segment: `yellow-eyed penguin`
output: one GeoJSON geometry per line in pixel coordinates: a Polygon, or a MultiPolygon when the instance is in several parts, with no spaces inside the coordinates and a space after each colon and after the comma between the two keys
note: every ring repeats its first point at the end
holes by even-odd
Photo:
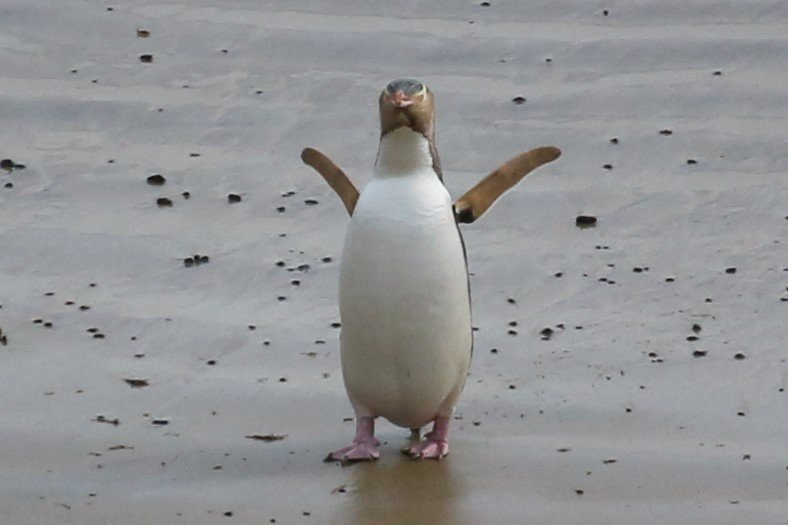
{"type": "Polygon", "coordinates": [[[350,445],[329,454],[326,461],[352,462],[378,459],[378,441],[374,436],[374,418],[381,416],[414,432],[432,421],[432,431],[406,451],[415,458],[442,458],[449,452],[448,433],[452,412],[465,383],[472,352],[472,326],[467,265],[463,241],[457,223],[475,221],[505,192],[532,170],[560,156],[558,148],[544,146],[517,156],[498,168],[453,204],[444,184],[434,140],[434,100],[431,92],[422,82],[404,78],[389,83],[379,97],[381,138],[373,175],[361,195],[340,168],[319,151],[307,147],[302,153],[302,160],[317,170],[340,196],[351,218],[341,257],[339,299],[342,326],[340,339],[342,369],[346,389],[356,416],[356,434],[350,445]]]}

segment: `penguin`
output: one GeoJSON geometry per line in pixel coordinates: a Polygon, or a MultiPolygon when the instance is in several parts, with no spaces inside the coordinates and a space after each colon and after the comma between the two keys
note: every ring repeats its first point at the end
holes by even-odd
{"type": "Polygon", "coordinates": [[[532,170],[559,157],[560,149],[550,146],[536,148],[506,162],[453,203],[444,183],[435,141],[434,95],[424,83],[409,78],[391,81],[379,95],[380,143],[371,179],[361,194],[336,163],[316,149],[304,148],[301,159],[317,171],[338,194],[351,218],[342,251],[339,276],[340,354],[345,389],[356,416],[356,432],[351,444],[328,454],[326,461],[344,464],[378,459],[380,454],[374,432],[376,418],[382,417],[396,425],[411,429],[412,445],[403,451],[414,458],[441,459],[449,453],[449,427],[455,405],[463,389],[471,361],[473,344],[470,295],[466,251],[458,223],[471,223],[481,217],[499,197],[532,170]],[[432,430],[419,440],[421,428],[432,423],[432,430]]]}

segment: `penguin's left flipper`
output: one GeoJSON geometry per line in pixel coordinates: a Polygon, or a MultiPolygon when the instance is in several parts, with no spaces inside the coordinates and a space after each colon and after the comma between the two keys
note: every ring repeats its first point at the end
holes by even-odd
{"type": "Polygon", "coordinates": [[[352,216],[357,201],[359,196],[359,192],[343,171],[334,162],[321,152],[312,148],[305,148],[301,154],[302,161],[316,170],[339,196],[342,200],[347,210],[348,214],[352,216]]]}
{"type": "Polygon", "coordinates": [[[457,200],[454,205],[457,221],[461,223],[472,223],[483,215],[501,195],[519,182],[522,178],[535,169],[558,158],[561,154],[561,150],[553,146],[544,146],[523,153],[509,160],[487,176],[457,200]]]}

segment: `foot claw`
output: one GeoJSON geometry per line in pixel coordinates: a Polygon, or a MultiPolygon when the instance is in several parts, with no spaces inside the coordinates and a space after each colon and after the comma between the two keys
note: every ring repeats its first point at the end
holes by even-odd
{"type": "Polygon", "coordinates": [[[373,461],[379,459],[380,455],[377,448],[379,441],[375,439],[371,441],[355,441],[350,445],[328,454],[324,461],[327,462],[338,462],[344,466],[352,463],[364,461],[373,461]]]}

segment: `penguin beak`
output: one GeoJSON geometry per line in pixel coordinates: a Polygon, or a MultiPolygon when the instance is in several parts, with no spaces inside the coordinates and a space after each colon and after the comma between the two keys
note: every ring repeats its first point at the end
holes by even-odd
{"type": "Polygon", "coordinates": [[[398,108],[404,108],[409,106],[413,104],[413,100],[407,95],[403,91],[399,90],[389,97],[389,102],[398,108]]]}

